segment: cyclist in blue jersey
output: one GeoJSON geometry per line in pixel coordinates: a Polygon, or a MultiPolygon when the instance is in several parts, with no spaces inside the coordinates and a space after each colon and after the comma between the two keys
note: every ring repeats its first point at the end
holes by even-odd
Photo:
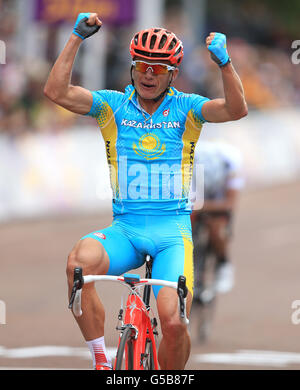
{"type": "MultiPolygon", "coordinates": [[[[44,92],[52,101],[73,112],[94,117],[98,124],[105,142],[107,159],[110,169],[110,177],[113,194],[113,221],[110,227],[88,234],[78,241],[68,258],[67,271],[69,287],[72,288],[74,267],[82,266],[84,274],[120,274],[143,265],[145,253],[153,257],[153,278],[176,281],[181,273],[186,276],[189,293],[187,307],[189,314],[193,290],[193,246],[191,236],[189,190],[193,168],[194,150],[204,122],[222,122],[240,119],[248,113],[241,82],[231,63],[226,47],[226,36],[219,33],[211,33],[206,39],[207,48],[212,58],[220,68],[224,89],[224,98],[210,99],[194,94],[184,94],[171,86],[178,74],[183,55],[183,46],[175,34],[162,28],[152,28],[140,31],[133,38],[130,45],[132,82],[123,93],[108,90],[92,91],[70,84],[72,68],[77,51],[83,40],[97,32],[102,24],[96,13],[83,13],[78,16],[71,36],[51,70],[44,92]]],[[[190,353],[190,340],[187,328],[179,319],[177,293],[171,289],[158,287],[154,289],[163,336],[159,348],[158,356],[161,369],[184,369],[190,353]]],[[[82,297],[83,315],[76,320],[91,351],[95,368],[108,370],[111,364],[105,350],[104,337],[104,308],[93,285],[87,285],[83,287],[82,297]]]]}

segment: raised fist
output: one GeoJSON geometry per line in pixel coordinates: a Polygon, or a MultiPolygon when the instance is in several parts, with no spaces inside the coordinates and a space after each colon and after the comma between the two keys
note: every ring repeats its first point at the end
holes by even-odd
{"type": "Polygon", "coordinates": [[[73,31],[74,34],[78,36],[83,40],[89,37],[97,32],[100,28],[102,24],[96,13],[80,13],[77,18],[73,31]]]}

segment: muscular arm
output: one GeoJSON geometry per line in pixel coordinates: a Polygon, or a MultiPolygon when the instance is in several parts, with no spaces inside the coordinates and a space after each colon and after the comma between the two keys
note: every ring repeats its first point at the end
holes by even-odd
{"type": "MultiPolygon", "coordinates": [[[[55,63],[51,71],[44,88],[44,94],[51,100],[57,104],[75,113],[81,114],[85,114],[90,111],[93,101],[91,92],[88,90],[79,86],[74,86],[70,84],[72,69],[76,55],[82,41],[80,37],[73,33],[55,63]]],[[[101,26],[102,23],[95,13],[91,13],[87,22],[91,26],[96,25],[101,26]]]]}
{"type": "Polygon", "coordinates": [[[235,71],[231,63],[221,68],[221,69],[224,92],[225,97],[211,100],[205,103],[202,108],[202,113],[205,119],[209,122],[224,122],[228,121],[237,120],[247,115],[248,112],[243,89],[242,84],[239,77],[235,71]]]}
{"type": "Polygon", "coordinates": [[[51,100],[57,104],[75,113],[82,114],[89,112],[92,105],[92,95],[90,91],[81,87],[71,85],[70,82],[74,60],[82,40],[74,34],[72,34],[64,49],[59,56],[52,69],[44,88],[44,94],[51,100]]]}
{"type": "MultiPolygon", "coordinates": [[[[224,93],[224,98],[214,99],[205,103],[202,108],[202,113],[205,119],[209,122],[224,122],[237,120],[247,115],[248,111],[243,88],[241,81],[232,64],[229,62],[220,68],[222,78],[224,93]]],[[[211,33],[206,40],[206,44],[208,49],[210,48],[215,36],[215,33],[211,33]]]]}

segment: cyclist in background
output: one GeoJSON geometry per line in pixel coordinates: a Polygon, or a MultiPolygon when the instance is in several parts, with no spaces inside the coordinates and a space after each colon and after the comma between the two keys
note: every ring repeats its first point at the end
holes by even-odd
{"type": "MultiPolygon", "coordinates": [[[[113,221],[110,227],[88,234],[78,241],[68,258],[67,273],[70,292],[73,284],[73,269],[82,266],[84,274],[120,274],[142,266],[146,253],[153,258],[153,278],[177,281],[179,275],[185,274],[188,288],[187,314],[191,306],[193,290],[193,248],[190,219],[191,207],[189,196],[195,146],[205,121],[220,122],[240,119],[248,113],[241,82],[231,63],[226,47],[226,36],[219,33],[211,33],[206,39],[208,52],[219,67],[224,89],[224,98],[210,99],[194,94],[184,94],[171,86],[178,74],[183,55],[183,46],[175,34],[162,28],[150,28],[136,33],[130,44],[132,85],[127,86],[124,93],[106,90],[92,91],[71,84],[70,79],[74,60],[81,43],[99,30],[102,24],[96,13],[83,13],[78,16],[72,34],[52,69],[44,89],[44,94],[57,104],[73,112],[94,117],[97,121],[104,139],[113,195],[113,221]]],[[[169,288],[156,286],[154,290],[162,334],[158,354],[158,358],[161,369],[184,369],[190,353],[190,337],[186,326],[179,320],[177,292],[169,288]]],[[[83,314],[76,320],[91,351],[95,368],[108,369],[112,367],[105,349],[104,336],[104,325],[105,311],[93,284],[82,287],[82,302],[83,314]]]]}
{"type": "MultiPolygon", "coordinates": [[[[191,217],[193,226],[197,219],[204,217],[205,224],[208,229],[210,242],[213,250],[217,257],[216,291],[219,293],[225,293],[230,291],[234,284],[234,268],[229,256],[229,246],[232,235],[232,220],[240,192],[243,188],[244,184],[244,178],[242,170],[242,156],[239,150],[235,147],[227,143],[215,141],[200,141],[197,146],[195,151],[193,183],[194,188],[196,188],[195,181],[204,179],[204,188],[198,186],[202,190],[204,189],[204,199],[203,208],[201,199],[195,201],[191,217]],[[197,167],[203,167],[205,176],[199,177],[199,170],[197,178],[197,167]]],[[[204,172],[200,170],[200,176],[204,172]]]]}

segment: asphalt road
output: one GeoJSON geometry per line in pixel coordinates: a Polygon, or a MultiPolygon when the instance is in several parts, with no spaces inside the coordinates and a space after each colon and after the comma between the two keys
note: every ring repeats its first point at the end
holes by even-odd
{"type": "MultiPolygon", "coordinates": [[[[198,344],[194,331],[195,318],[191,320],[192,352],[186,368],[199,370],[206,369],[272,369],[277,370],[300,369],[300,315],[296,313],[298,299],[300,304],[300,268],[299,264],[300,242],[300,207],[299,203],[300,181],[278,187],[244,193],[241,197],[235,219],[231,256],[236,272],[236,284],[231,292],[218,298],[211,336],[205,344],[198,344]]],[[[63,216],[45,220],[17,221],[0,225],[0,309],[7,324],[0,324],[0,368],[22,368],[91,369],[91,362],[88,350],[67,306],[67,294],[65,274],[66,257],[77,240],[86,233],[110,224],[111,217],[109,213],[92,216],[63,216]]],[[[112,353],[117,341],[116,324],[121,292],[125,289],[108,283],[98,289],[107,309],[106,334],[106,343],[112,353]]]]}

